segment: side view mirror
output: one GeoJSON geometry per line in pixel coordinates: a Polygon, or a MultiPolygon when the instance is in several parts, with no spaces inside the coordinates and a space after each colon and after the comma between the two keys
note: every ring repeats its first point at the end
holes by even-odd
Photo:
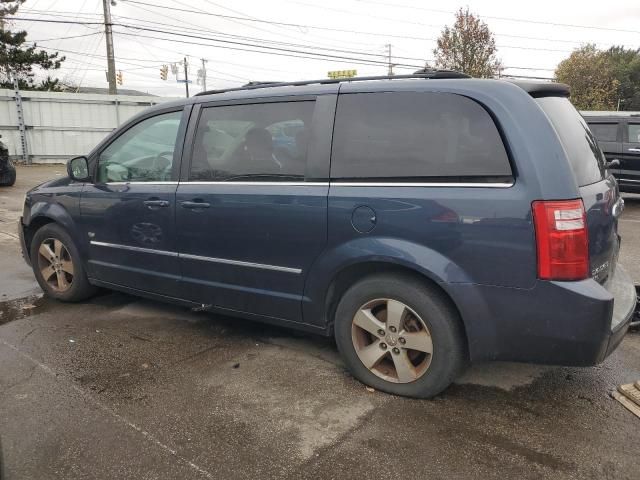
{"type": "Polygon", "coordinates": [[[609,169],[620,165],[620,160],[618,159],[612,159],[612,160],[606,163],[605,168],[609,169]]]}
{"type": "Polygon", "coordinates": [[[88,159],[84,156],[80,156],[70,159],[67,163],[67,171],[70,178],[75,181],[81,182],[85,182],[90,181],[88,162],[88,159]]]}

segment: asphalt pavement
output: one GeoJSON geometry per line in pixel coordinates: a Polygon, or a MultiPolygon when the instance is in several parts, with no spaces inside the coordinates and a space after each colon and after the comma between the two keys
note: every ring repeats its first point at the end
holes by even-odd
{"type": "MultiPolygon", "coordinates": [[[[608,395],[619,384],[640,380],[640,333],[629,334],[611,357],[595,368],[570,368],[497,363],[474,366],[460,381],[433,400],[411,400],[368,390],[347,373],[331,340],[228,317],[217,316],[107,292],[81,304],[62,304],[42,297],[30,271],[20,258],[16,233],[24,192],[31,186],[65,172],[62,166],[19,167],[17,186],[0,190],[0,431],[7,479],[335,479],[389,478],[444,479],[639,479],[640,421],[608,395]]],[[[640,284],[640,197],[629,196],[621,222],[623,243],[620,261],[640,284]]]]}

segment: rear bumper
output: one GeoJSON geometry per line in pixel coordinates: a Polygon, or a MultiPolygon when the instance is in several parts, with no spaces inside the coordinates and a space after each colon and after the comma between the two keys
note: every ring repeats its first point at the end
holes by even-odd
{"type": "Polygon", "coordinates": [[[618,265],[615,274],[604,286],[591,279],[575,282],[560,282],[538,281],[532,289],[524,289],[471,285],[449,286],[459,308],[466,327],[471,359],[475,361],[482,360],[502,360],[549,364],[589,366],[600,363],[619,345],[627,331],[635,310],[636,294],[632,281],[623,268],[618,265]]]}
{"type": "Polygon", "coordinates": [[[614,302],[611,325],[611,332],[609,339],[608,346],[604,356],[598,361],[601,361],[614,351],[621,342],[629,327],[633,319],[636,310],[637,294],[636,289],[631,279],[625,270],[618,265],[614,277],[605,286],[614,298],[614,302]]]}

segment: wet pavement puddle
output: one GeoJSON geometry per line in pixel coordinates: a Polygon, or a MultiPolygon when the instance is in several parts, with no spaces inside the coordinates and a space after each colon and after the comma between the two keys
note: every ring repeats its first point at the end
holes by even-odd
{"type": "Polygon", "coordinates": [[[46,311],[50,308],[51,302],[41,294],[38,294],[25,297],[0,302],[0,325],[2,325],[18,320],[42,313],[46,311]]]}

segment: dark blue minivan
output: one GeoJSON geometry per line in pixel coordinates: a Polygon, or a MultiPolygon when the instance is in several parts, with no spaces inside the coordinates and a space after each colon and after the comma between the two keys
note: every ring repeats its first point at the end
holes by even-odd
{"type": "Polygon", "coordinates": [[[121,126],[86,156],[69,161],[69,177],[46,183],[28,192],[20,225],[24,254],[45,293],[62,301],[81,301],[101,287],[333,336],[353,376],[380,390],[413,397],[431,397],[446,388],[469,362],[494,359],[587,366],[601,362],[622,341],[636,304],[635,288],[617,260],[620,243],[617,226],[624,204],[594,136],[568,99],[569,89],[561,84],[472,79],[454,72],[436,71],[421,75],[260,85],[204,93],[187,100],[154,106],[121,126]]]}

